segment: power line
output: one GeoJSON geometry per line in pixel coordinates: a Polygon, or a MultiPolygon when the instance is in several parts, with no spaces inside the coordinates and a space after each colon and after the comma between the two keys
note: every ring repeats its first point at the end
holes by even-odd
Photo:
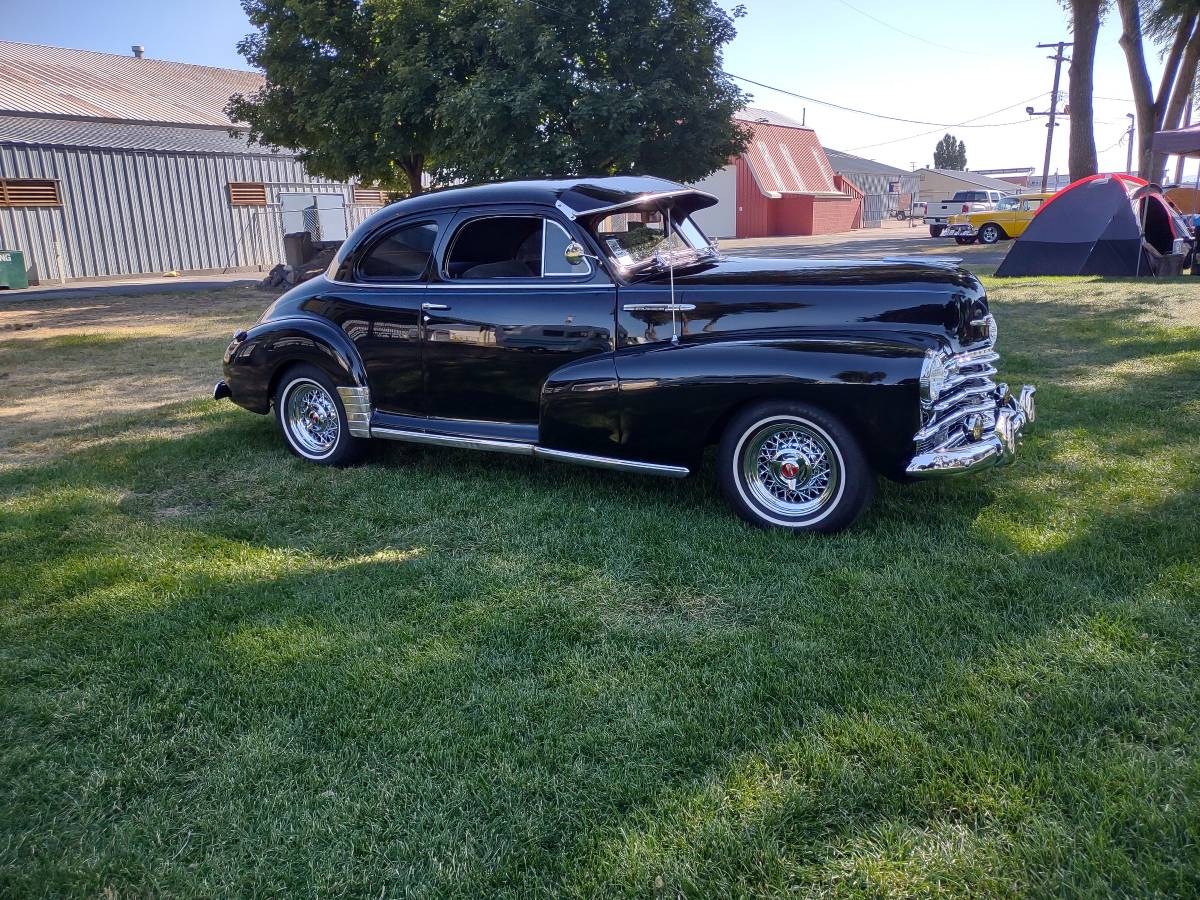
{"type": "MultiPolygon", "coordinates": [[[[1019,122],[972,125],[967,124],[996,113],[989,113],[954,124],[904,118],[864,110],[802,94],[722,70],[725,75],[739,81],[819,105],[858,115],[909,124],[933,126],[937,128],[956,127],[969,127],[978,128],[997,127],[1003,124],[1020,124],[1019,122]]],[[[581,21],[588,21],[564,10],[538,0],[524,0],[529,4],[570,19],[581,21]]],[[[1003,111],[1021,104],[1017,103],[997,111],[1003,111]]]]}
{"type": "Polygon", "coordinates": [[[1045,96],[1045,92],[1032,97],[972,118],[960,123],[942,126],[936,129],[904,137],[856,147],[850,150],[860,150],[892,144],[927,136],[936,133],[943,128],[978,127],[982,128],[991,127],[1004,127],[1028,123],[1028,119],[1009,122],[975,125],[967,124],[1026,104],[1045,96]]]}
{"type": "MultiPolygon", "coordinates": [[[[731,73],[726,70],[725,74],[732,78],[769,90],[842,111],[901,123],[934,126],[938,128],[955,127],[996,127],[992,125],[972,125],[966,124],[995,113],[990,113],[975,117],[960,123],[950,123],[911,119],[872,112],[827,101],[781,88],[731,73]]],[[[1009,109],[1021,104],[1017,103],[1004,108],[1009,109]]]]}
{"type": "Polygon", "coordinates": [[[893,31],[931,46],[950,51],[970,55],[969,51],[932,41],[913,33],[904,30],[844,0],[836,0],[841,4],[867,18],[893,31]]]}

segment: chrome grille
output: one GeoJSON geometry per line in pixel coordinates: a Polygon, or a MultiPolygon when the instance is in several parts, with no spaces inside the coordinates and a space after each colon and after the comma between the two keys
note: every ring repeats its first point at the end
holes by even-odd
{"type": "Polygon", "coordinates": [[[935,403],[922,409],[922,429],[915,435],[916,451],[922,453],[944,448],[964,440],[970,440],[965,425],[974,416],[980,416],[984,434],[990,434],[995,426],[997,384],[992,380],[997,371],[994,365],[999,359],[991,343],[985,346],[960,353],[949,358],[946,365],[947,375],[942,392],[935,403]]]}

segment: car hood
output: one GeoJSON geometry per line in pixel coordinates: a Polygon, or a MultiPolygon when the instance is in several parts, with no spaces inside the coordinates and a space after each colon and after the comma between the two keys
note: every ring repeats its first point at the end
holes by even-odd
{"type": "MultiPolygon", "coordinates": [[[[688,267],[677,267],[674,276],[676,286],[717,285],[721,286],[820,285],[923,285],[978,290],[979,282],[971,273],[959,266],[957,260],[926,260],[910,257],[888,257],[877,259],[764,258],[730,255],[688,267]]],[[[659,269],[645,280],[656,282],[669,280],[669,273],[659,269]]]]}
{"type": "MultiPolygon", "coordinates": [[[[953,261],[929,261],[898,257],[873,260],[841,259],[781,259],[732,256],[675,269],[674,282],[677,299],[694,308],[685,312],[693,332],[711,334],[767,330],[852,328],[918,330],[939,335],[956,344],[974,343],[986,335],[981,324],[989,312],[985,293],[978,279],[953,261]]],[[[632,297],[669,290],[670,273],[657,271],[630,287],[632,297]]]]}

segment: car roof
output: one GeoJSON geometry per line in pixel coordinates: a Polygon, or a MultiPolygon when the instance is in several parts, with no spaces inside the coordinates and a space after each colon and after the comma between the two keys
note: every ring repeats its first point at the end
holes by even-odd
{"type": "Polygon", "coordinates": [[[684,185],[658,177],[629,175],[589,177],[565,179],[536,179],[450,187],[436,190],[399,201],[389,207],[399,215],[458,206],[515,203],[528,203],[550,205],[561,202],[578,215],[606,207],[633,202],[643,195],[680,192],[690,190],[684,185]]]}

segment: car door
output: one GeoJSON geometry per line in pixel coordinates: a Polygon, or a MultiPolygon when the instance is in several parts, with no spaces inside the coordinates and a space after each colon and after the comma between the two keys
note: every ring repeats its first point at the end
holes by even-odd
{"type": "Polygon", "coordinates": [[[1025,231],[1043,200],[1039,198],[1030,198],[1021,201],[1020,210],[1012,223],[1011,227],[1007,229],[1010,237],[1017,238],[1025,231]]]}
{"type": "Polygon", "coordinates": [[[380,412],[423,416],[426,402],[422,367],[421,310],[437,239],[452,216],[448,213],[425,214],[388,225],[362,243],[362,249],[345,262],[330,282],[330,290],[319,299],[325,305],[324,314],[338,323],[354,343],[367,371],[372,403],[380,412]]]}
{"type": "Polygon", "coordinates": [[[423,355],[428,415],[444,419],[538,425],[543,384],[551,372],[576,359],[613,353],[616,288],[602,269],[589,259],[573,266],[564,261],[565,246],[577,238],[573,224],[542,207],[511,207],[460,210],[439,245],[436,272],[430,281],[423,324],[423,355]]]}

